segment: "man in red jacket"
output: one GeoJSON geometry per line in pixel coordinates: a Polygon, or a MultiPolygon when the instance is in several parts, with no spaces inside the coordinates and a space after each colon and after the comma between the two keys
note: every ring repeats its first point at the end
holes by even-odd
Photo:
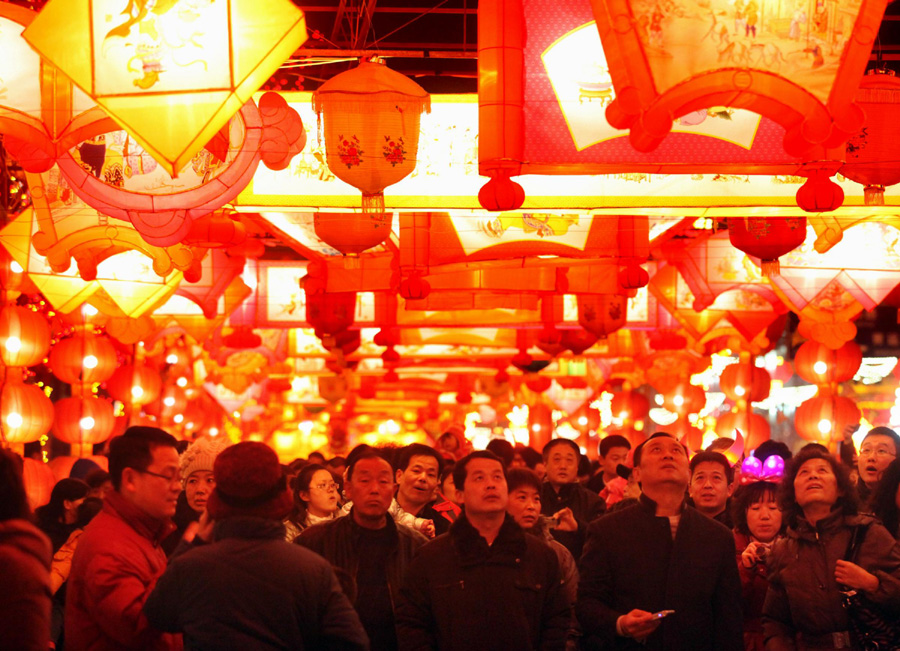
{"type": "Polygon", "coordinates": [[[103,510],[86,528],[74,555],[68,586],[65,623],[67,649],[74,651],[140,650],[163,651],[181,648],[181,636],[167,635],[150,628],[142,611],[144,603],[166,567],[166,556],[159,543],[176,528],[172,521],[181,487],[178,455],[174,438],[162,430],[151,427],[132,427],[110,444],[109,467],[114,489],[106,498],[103,510]]]}

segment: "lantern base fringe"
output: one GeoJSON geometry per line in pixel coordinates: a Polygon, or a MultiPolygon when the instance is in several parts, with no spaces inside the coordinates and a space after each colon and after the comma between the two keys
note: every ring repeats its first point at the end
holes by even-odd
{"type": "Polygon", "coordinates": [[[780,263],[777,258],[773,260],[761,260],[761,272],[764,277],[768,277],[780,275],[780,263]]]}
{"type": "Polygon", "coordinates": [[[344,269],[360,269],[360,259],[358,255],[350,253],[352,254],[345,254],[343,259],[344,269]]]}
{"type": "Polygon", "coordinates": [[[864,201],[866,206],[884,206],[884,195],[885,187],[882,185],[873,185],[875,184],[865,186],[864,191],[864,201]]]}
{"type": "Polygon", "coordinates": [[[362,210],[363,214],[371,215],[372,214],[383,214],[385,211],[385,202],[383,192],[371,193],[364,193],[362,195],[362,210]]]}
{"type": "Polygon", "coordinates": [[[339,113],[353,113],[362,114],[376,112],[380,109],[399,110],[412,114],[419,115],[423,112],[430,113],[431,109],[431,97],[427,93],[419,98],[405,93],[385,90],[373,92],[360,91],[358,95],[359,99],[355,101],[346,99],[350,92],[343,90],[338,92],[334,91],[326,91],[314,93],[312,100],[313,109],[318,115],[328,111],[339,113]]]}

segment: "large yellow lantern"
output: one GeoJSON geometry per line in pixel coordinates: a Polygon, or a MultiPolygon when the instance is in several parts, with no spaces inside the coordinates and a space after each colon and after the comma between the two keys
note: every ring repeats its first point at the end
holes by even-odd
{"type": "Polygon", "coordinates": [[[56,66],[139,142],[138,143],[173,176],[195,156],[295,50],[306,40],[305,14],[288,0],[232,0],[216,2],[209,0],[91,0],[51,0],[23,33],[25,40],[44,58],[56,66]]]}

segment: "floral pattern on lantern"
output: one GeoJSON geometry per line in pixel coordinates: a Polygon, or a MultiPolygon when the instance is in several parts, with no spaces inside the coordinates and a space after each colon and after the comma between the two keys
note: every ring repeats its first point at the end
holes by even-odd
{"type": "Polygon", "coordinates": [[[578,295],[578,317],[580,325],[586,330],[599,338],[605,338],[625,325],[627,321],[628,301],[627,297],[619,295],[578,295]]]}

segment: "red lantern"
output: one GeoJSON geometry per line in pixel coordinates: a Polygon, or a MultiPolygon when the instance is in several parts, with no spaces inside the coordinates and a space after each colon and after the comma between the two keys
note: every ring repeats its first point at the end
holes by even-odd
{"type": "Polygon", "coordinates": [[[584,329],[566,329],[562,331],[561,344],[575,355],[581,355],[588,350],[598,341],[598,336],[584,329]]]}
{"type": "Polygon", "coordinates": [[[552,380],[547,377],[534,374],[527,374],[525,381],[526,386],[532,391],[536,393],[542,393],[548,390],[552,384],[552,380]]]}
{"type": "Polygon", "coordinates": [[[50,346],[51,333],[49,325],[42,315],[28,308],[13,305],[9,305],[0,310],[0,358],[5,366],[23,367],[32,366],[39,363],[45,358],[50,346]]]}
{"type": "Polygon", "coordinates": [[[643,394],[637,391],[631,390],[625,390],[615,394],[611,401],[611,410],[613,417],[628,422],[644,419],[649,414],[650,402],[648,398],[643,394]]]}
{"type": "Polygon", "coordinates": [[[306,320],[314,329],[319,337],[333,336],[347,329],[354,324],[356,303],[356,292],[324,292],[314,294],[307,293],[306,300],[306,320]]]}
{"type": "Polygon", "coordinates": [[[580,325],[586,330],[599,338],[605,338],[625,325],[627,320],[627,297],[615,294],[593,294],[591,295],[579,295],[577,299],[578,305],[578,316],[580,325]]]}
{"type": "Polygon", "coordinates": [[[823,170],[814,170],[809,175],[808,179],[798,190],[796,194],[796,200],[799,207],[808,212],[825,212],[834,211],[842,205],[844,197],[843,189],[831,180],[828,172],[823,170]]]}
{"type": "Polygon", "coordinates": [[[508,175],[498,174],[487,182],[479,191],[478,198],[480,205],[486,210],[496,212],[517,210],[523,205],[525,198],[525,192],[521,185],[510,179],[508,175]]]}
{"type": "Polygon", "coordinates": [[[719,383],[721,389],[730,400],[737,401],[742,399],[750,402],[758,402],[768,397],[770,392],[771,379],[767,371],[750,363],[740,362],[727,366],[722,372],[719,383]]]}
{"type": "Polygon", "coordinates": [[[698,413],[706,405],[706,395],[702,388],[698,386],[686,383],[679,383],[671,392],[664,396],[664,406],[668,409],[682,416],[698,413]]]}
{"type": "Polygon", "coordinates": [[[794,362],[795,371],[801,378],[813,384],[822,385],[845,382],[853,378],[860,367],[862,360],[862,352],[859,346],[853,342],[848,342],[838,349],[833,350],[820,343],[810,340],[799,347],[795,355],[794,362]]]}
{"type": "Polygon", "coordinates": [[[116,425],[113,404],[108,400],[91,396],[82,398],[66,398],[55,403],[55,419],[53,429],[54,435],[60,440],[82,448],[86,453],[91,454],[85,447],[108,440],[116,425]]]}
{"type": "Polygon", "coordinates": [[[892,70],[873,69],[862,79],[855,101],[866,113],[865,127],[848,141],[846,147],[845,163],[839,172],[851,180],[865,185],[864,193],[866,205],[884,205],[884,187],[900,183],[900,166],[897,162],[896,151],[897,144],[900,140],[900,122],[896,119],[900,96],[900,83],[892,70]]]}
{"type": "Polygon", "coordinates": [[[546,443],[550,441],[553,437],[554,432],[552,416],[552,412],[548,406],[542,403],[538,403],[529,408],[529,446],[536,450],[541,451],[546,443]]]}
{"type": "Polygon", "coordinates": [[[53,404],[43,391],[36,386],[24,384],[20,379],[14,379],[7,376],[0,395],[0,428],[4,442],[9,445],[20,445],[38,440],[49,431],[54,417],[53,404]]]}
{"type": "Polygon", "coordinates": [[[807,440],[827,443],[842,440],[845,428],[849,425],[858,425],[861,417],[861,412],[853,400],[845,397],[830,395],[818,395],[804,402],[796,409],[794,421],[798,435],[807,440]]]}
{"type": "Polygon", "coordinates": [[[236,211],[230,208],[222,208],[194,220],[188,234],[182,242],[187,245],[206,248],[229,247],[240,245],[247,239],[246,227],[238,219],[236,211]]]}
{"type": "Polygon", "coordinates": [[[251,327],[243,325],[239,325],[229,334],[223,338],[223,342],[226,347],[238,350],[245,350],[254,349],[258,347],[262,344],[262,340],[260,336],[254,333],[251,327]]]}
{"type": "Polygon", "coordinates": [[[740,432],[744,440],[744,449],[749,451],[756,448],[764,441],[769,439],[771,435],[771,429],[767,420],[758,414],[741,410],[736,412],[731,412],[721,415],[716,424],[716,432],[718,436],[737,440],[735,429],[740,432]]]}
{"type": "Polygon", "coordinates": [[[335,403],[346,397],[349,387],[347,378],[342,375],[337,375],[333,376],[320,376],[318,379],[318,388],[319,394],[322,398],[331,403],[335,403]]]}
{"type": "Polygon", "coordinates": [[[159,375],[158,371],[142,363],[125,365],[118,368],[106,384],[107,393],[115,399],[125,404],[137,407],[151,403],[158,397],[162,387],[162,381],[159,375]]]}
{"type": "Polygon", "coordinates": [[[163,388],[158,399],[144,407],[144,411],[151,415],[156,416],[162,422],[168,423],[173,421],[173,417],[184,412],[188,404],[188,400],[184,390],[176,385],[169,384],[163,388]]]}
{"type": "Polygon", "coordinates": [[[427,298],[431,290],[430,283],[422,277],[421,272],[414,272],[409,277],[402,280],[399,284],[398,292],[400,296],[407,300],[421,300],[427,298]]]}
{"type": "Polygon", "coordinates": [[[33,510],[48,503],[54,486],[57,481],[51,468],[46,464],[34,459],[23,458],[23,482],[30,506],[33,510]]]}
{"type": "Polygon", "coordinates": [[[314,217],[314,227],[316,235],[323,241],[339,251],[346,256],[355,257],[363,252],[384,242],[389,236],[392,230],[393,212],[376,212],[363,214],[345,213],[316,213],[314,217]]]}
{"type": "Polygon", "coordinates": [[[73,385],[103,382],[110,378],[115,371],[117,361],[115,348],[107,338],[83,330],[70,337],[59,341],[50,352],[49,363],[51,369],[56,377],[65,382],[73,385]]]}
{"type": "Polygon", "coordinates": [[[751,256],[761,259],[761,269],[764,276],[779,274],[779,257],[788,253],[802,244],[806,236],[806,217],[776,217],[770,218],[760,217],[728,218],[729,239],[732,245],[736,248],[751,256]]]}

